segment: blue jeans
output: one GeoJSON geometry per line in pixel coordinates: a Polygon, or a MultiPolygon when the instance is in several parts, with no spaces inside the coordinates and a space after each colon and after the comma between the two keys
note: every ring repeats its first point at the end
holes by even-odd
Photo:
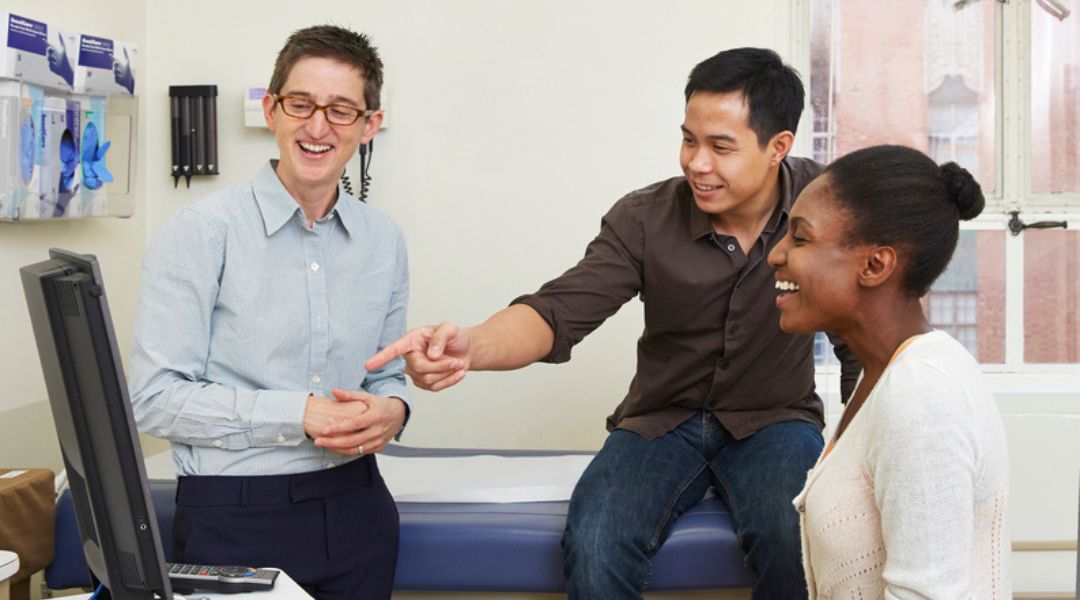
{"type": "Polygon", "coordinates": [[[757,576],[752,595],[756,599],[796,599],[808,597],[802,565],[798,514],[791,503],[804,484],[806,475],[823,449],[823,439],[817,426],[800,420],[773,424],[740,441],[732,437],[710,412],[702,411],[671,432],[650,441],[627,430],[614,430],[581,477],[572,494],[566,529],[562,540],[569,599],[641,598],[652,572],[651,559],[666,538],[675,519],[702,499],[710,486],[715,487],[731,509],[739,542],[746,554],[747,567],[757,576]]]}

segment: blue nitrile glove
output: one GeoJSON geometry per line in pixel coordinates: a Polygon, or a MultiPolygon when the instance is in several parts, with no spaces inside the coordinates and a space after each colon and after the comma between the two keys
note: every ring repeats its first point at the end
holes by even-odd
{"type": "Polygon", "coordinates": [[[112,142],[107,141],[99,147],[99,136],[96,125],[89,122],[84,130],[82,142],[82,172],[84,185],[89,189],[96,190],[106,183],[113,181],[113,177],[105,165],[105,155],[112,142]]]}
{"type": "Polygon", "coordinates": [[[19,173],[22,180],[23,184],[29,184],[32,177],[35,153],[35,129],[31,115],[28,113],[20,123],[19,132],[19,173]]]}
{"type": "Polygon", "coordinates": [[[60,178],[60,185],[59,192],[64,193],[73,191],[73,181],[75,173],[79,163],[79,158],[74,137],[72,133],[69,129],[65,129],[61,137],[60,148],[61,171],[60,178]]]}

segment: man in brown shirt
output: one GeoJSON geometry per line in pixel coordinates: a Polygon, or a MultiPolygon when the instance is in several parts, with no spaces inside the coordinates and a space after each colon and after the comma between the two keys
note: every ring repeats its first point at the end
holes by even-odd
{"type": "MultiPolygon", "coordinates": [[[[516,369],[538,361],[569,361],[572,347],[639,293],[644,304],[645,330],[638,343],[637,371],[626,397],[608,419],[609,437],[574,489],[563,543],[570,598],[636,598],[647,587],[650,557],[658,550],[674,519],[715,487],[729,504],[749,566],[757,576],[754,598],[805,598],[797,518],[791,503],[822,448],[823,406],[814,389],[813,336],[786,334],[779,329],[774,272],[765,260],[770,249],[783,237],[794,198],[823,168],[813,161],[788,157],[805,97],[799,76],[770,50],[743,48],[722,52],[696,66],[688,79],[680,161],[685,174],[631,193],[619,200],[603,219],[601,230],[576,266],[477,326],[463,329],[451,323],[414,329],[367,362],[373,369],[402,354],[415,385],[435,391],[454,385],[470,370],[516,369]]],[[[850,393],[860,368],[841,340],[833,340],[842,363],[842,394],[850,393]]]]}

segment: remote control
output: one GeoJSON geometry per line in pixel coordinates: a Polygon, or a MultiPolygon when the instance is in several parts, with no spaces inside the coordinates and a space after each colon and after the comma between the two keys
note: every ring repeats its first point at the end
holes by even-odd
{"type": "Polygon", "coordinates": [[[220,566],[167,563],[171,586],[175,592],[183,594],[197,590],[228,594],[272,589],[279,571],[268,569],[259,569],[243,566],[220,566]]]}

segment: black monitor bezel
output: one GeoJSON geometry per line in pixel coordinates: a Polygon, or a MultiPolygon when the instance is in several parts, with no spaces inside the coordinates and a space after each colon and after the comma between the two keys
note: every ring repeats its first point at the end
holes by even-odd
{"type": "Polygon", "coordinates": [[[94,585],[102,582],[109,593],[97,597],[121,600],[160,598],[170,600],[172,595],[140,446],[100,269],[95,257],[55,248],[49,250],[50,260],[23,267],[20,271],[71,492],[84,551],[94,585]],[[79,315],[65,317],[61,303],[74,301],[79,315]],[[57,289],[70,290],[61,301],[57,289]]]}

